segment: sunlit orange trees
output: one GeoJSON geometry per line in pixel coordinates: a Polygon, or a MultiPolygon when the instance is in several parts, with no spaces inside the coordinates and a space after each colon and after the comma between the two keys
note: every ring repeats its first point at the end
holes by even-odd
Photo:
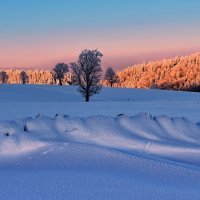
{"type": "Polygon", "coordinates": [[[154,88],[174,90],[190,90],[199,88],[200,82],[200,53],[199,53],[184,57],[177,57],[173,59],[165,59],[161,61],[156,61],[147,63],[139,64],[129,67],[122,71],[117,73],[120,81],[118,85],[120,87],[144,88],[154,88]]]}

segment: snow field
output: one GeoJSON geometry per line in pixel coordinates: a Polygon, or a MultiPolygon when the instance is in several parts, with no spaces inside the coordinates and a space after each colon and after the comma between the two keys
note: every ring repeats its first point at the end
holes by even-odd
{"type": "Polygon", "coordinates": [[[0,102],[0,199],[7,200],[46,200],[85,199],[126,200],[133,199],[152,200],[161,199],[198,200],[200,196],[200,165],[200,95],[196,93],[136,89],[110,88],[103,88],[101,94],[93,97],[91,102],[85,103],[74,87],[41,86],[37,85],[0,85],[0,102]]]}

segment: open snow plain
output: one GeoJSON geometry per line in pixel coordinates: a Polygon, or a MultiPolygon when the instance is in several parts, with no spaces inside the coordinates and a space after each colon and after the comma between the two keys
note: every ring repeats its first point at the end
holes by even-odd
{"type": "Polygon", "coordinates": [[[114,199],[118,200],[135,199],[200,199],[200,93],[195,93],[136,89],[104,88],[100,94],[93,97],[89,103],[85,103],[74,87],[65,86],[13,85],[0,85],[0,200],[30,200],[99,199],[114,199]]]}

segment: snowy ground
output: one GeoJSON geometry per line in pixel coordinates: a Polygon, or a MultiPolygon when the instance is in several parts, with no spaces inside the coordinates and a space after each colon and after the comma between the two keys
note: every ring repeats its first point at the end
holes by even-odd
{"type": "Polygon", "coordinates": [[[54,200],[71,199],[164,199],[199,199],[200,195],[200,116],[200,94],[196,93],[179,92],[152,90],[126,89],[116,89],[104,88],[100,95],[96,95],[90,103],[84,103],[74,87],[19,85],[0,85],[0,182],[0,199],[10,200],[14,199],[41,200],[50,199],[54,200]]]}
{"type": "Polygon", "coordinates": [[[104,88],[100,94],[93,97],[91,102],[86,104],[74,87],[70,87],[66,86],[62,87],[58,86],[30,85],[26,86],[18,85],[0,85],[0,112],[1,110],[0,120],[35,116],[39,113],[50,116],[54,116],[56,112],[72,116],[83,117],[83,116],[106,115],[114,117],[121,113],[131,116],[138,113],[143,112],[149,113],[153,115],[167,115],[171,117],[186,117],[193,121],[199,121],[200,99],[199,93],[180,92],[156,90],[131,89],[117,88],[109,89],[111,88],[104,88]]]}

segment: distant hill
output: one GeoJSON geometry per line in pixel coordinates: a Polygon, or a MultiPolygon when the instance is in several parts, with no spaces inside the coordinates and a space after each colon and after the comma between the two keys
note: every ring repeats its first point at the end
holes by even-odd
{"type": "Polygon", "coordinates": [[[164,89],[181,90],[200,91],[200,53],[196,53],[189,56],[181,57],[177,57],[172,59],[168,59],[140,64],[137,64],[131,67],[129,67],[117,73],[121,82],[117,85],[121,87],[138,88],[155,88],[164,89]]]}

